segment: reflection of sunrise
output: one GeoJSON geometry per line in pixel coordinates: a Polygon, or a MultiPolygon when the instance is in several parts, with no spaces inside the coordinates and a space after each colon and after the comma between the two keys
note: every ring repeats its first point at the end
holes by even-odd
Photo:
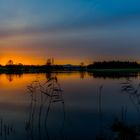
{"type": "Polygon", "coordinates": [[[34,74],[26,74],[26,77],[23,76],[25,75],[18,75],[18,74],[16,75],[12,74],[6,75],[2,74],[1,76],[0,74],[0,85],[4,88],[11,90],[20,89],[21,87],[24,88],[29,84],[31,83],[29,82],[36,80],[38,78],[43,81],[45,82],[46,78],[45,75],[41,74],[40,75],[34,74]]]}

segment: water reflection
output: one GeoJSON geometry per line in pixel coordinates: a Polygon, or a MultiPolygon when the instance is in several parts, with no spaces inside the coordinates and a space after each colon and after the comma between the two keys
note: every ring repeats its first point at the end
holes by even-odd
{"type": "Polygon", "coordinates": [[[11,75],[0,75],[0,115],[2,119],[0,119],[0,139],[18,140],[19,139],[23,140],[27,139],[32,140],[59,140],[67,139],[71,140],[78,139],[104,139],[108,140],[125,139],[138,139],[140,127],[139,128],[140,122],[140,78],[138,73],[116,74],[112,73],[110,74],[100,73],[75,72],[62,73],[55,72],[57,73],[35,74],[11,75]]]}
{"type": "Polygon", "coordinates": [[[21,78],[22,74],[6,74],[6,76],[9,82],[12,82],[14,79],[14,77],[21,78]]]}
{"type": "Polygon", "coordinates": [[[100,71],[102,72],[97,72],[89,73],[89,75],[93,76],[95,78],[102,78],[107,79],[105,78],[116,79],[127,78],[131,77],[132,79],[132,77],[136,78],[140,75],[139,74],[138,72],[120,72],[122,71],[119,72],[115,71],[117,72],[113,71],[108,72],[110,71],[102,71],[104,72],[100,71]]]}
{"type": "MultiPolygon", "coordinates": [[[[79,72],[74,72],[70,71],[72,72],[54,72],[56,73],[49,72],[45,74],[42,75],[46,75],[46,79],[50,78],[51,76],[55,74],[55,75],[60,76],[63,78],[63,76],[72,76],[77,78],[84,79],[86,76],[87,78],[87,75],[94,78],[100,78],[107,79],[105,78],[116,79],[127,78],[131,77],[136,78],[139,76],[139,72],[121,72],[121,71],[119,72],[115,71],[117,72],[113,71],[112,72],[110,71],[101,71],[95,72],[97,71],[93,72],[87,72],[83,71],[79,72]]],[[[6,75],[7,80],[10,82],[13,82],[13,80],[19,78],[19,79],[22,78],[24,74],[6,74],[6,75]]],[[[0,77],[2,77],[4,74],[0,74],[0,77]]],[[[36,74],[32,74],[33,75],[38,75],[36,74]]],[[[31,75],[30,74],[26,74],[27,75],[31,75]]]]}

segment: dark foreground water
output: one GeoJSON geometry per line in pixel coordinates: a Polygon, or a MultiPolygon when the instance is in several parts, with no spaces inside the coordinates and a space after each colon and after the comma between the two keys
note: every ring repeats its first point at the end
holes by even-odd
{"type": "Polygon", "coordinates": [[[126,126],[135,127],[140,124],[139,85],[140,79],[139,75],[112,75],[107,74],[103,75],[84,73],[54,73],[52,74],[33,74],[15,75],[11,75],[1,74],[0,77],[0,140],[64,140],[62,139],[71,140],[81,140],[90,139],[95,140],[98,136],[109,137],[114,140],[118,135],[111,130],[113,123],[118,120],[128,125],[126,126]]]}

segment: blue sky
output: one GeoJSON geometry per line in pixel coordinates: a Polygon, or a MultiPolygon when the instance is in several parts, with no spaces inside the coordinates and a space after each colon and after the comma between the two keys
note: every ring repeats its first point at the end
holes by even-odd
{"type": "Polygon", "coordinates": [[[82,61],[89,63],[93,61],[104,60],[133,60],[140,61],[139,50],[140,52],[140,43],[139,39],[140,33],[140,0],[0,0],[0,48],[1,50],[0,63],[4,63],[9,59],[19,59],[14,61],[23,61],[23,57],[37,60],[36,63],[42,63],[49,57],[54,57],[58,63],[65,63],[64,60],[70,63],[79,63],[82,61]],[[17,57],[14,58],[15,53],[17,57]]]}

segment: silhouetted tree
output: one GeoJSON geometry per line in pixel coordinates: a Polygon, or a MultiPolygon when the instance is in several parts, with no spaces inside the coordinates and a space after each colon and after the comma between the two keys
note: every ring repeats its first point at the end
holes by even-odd
{"type": "Polygon", "coordinates": [[[9,60],[6,65],[14,65],[14,64],[13,60],[9,60]]]}
{"type": "Polygon", "coordinates": [[[84,62],[81,62],[80,65],[82,67],[84,67],[84,62]]]}
{"type": "Polygon", "coordinates": [[[139,64],[136,62],[131,62],[127,61],[129,62],[114,61],[110,61],[106,62],[108,61],[104,61],[102,62],[95,62],[92,64],[88,65],[88,69],[108,69],[123,68],[140,68],[139,64]]]}
{"type": "Polygon", "coordinates": [[[52,63],[51,59],[48,59],[46,63],[47,66],[51,66],[52,64],[52,63]]]}

